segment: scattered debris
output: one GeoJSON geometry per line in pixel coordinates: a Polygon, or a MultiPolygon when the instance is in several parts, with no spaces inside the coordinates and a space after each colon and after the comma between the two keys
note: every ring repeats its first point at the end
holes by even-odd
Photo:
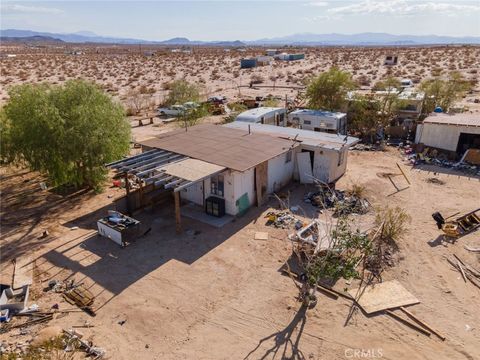
{"type": "Polygon", "coordinates": [[[436,212],[432,214],[433,219],[437,222],[437,227],[443,231],[447,236],[452,237],[459,237],[471,232],[479,228],[480,228],[480,208],[472,211],[456,218],[456,219],[447,221],[447,219],[453,217],[453,215],[444,219],[440,212],[436,212]]]}
{"type": "Polygon", "coordinates": [[[276,212],[278,211],[273,211],[267,213],[265,217],[268,219],[266,225],[273,226],[277,228],[288,229],[293,227],[293,226],[297,227],[297,222],[301,228],[304,224],[289,212],[287,211],[276,212]]]}
{"type": "Polygon", "coordinates": [[[349,194],[348,192],[331,189],[327,187],[320,187],[319,192],[310,192],[304,195],[304,202],[312,204],[314,206],[324,209],[335,208],[334,216],[338,216],[352,214],[366,214],[371,206],[367,199],[358,196],[354,194],[349,194]]]}
{"type": "Polygon", "coordinates": [[[480,248],[472,248],[466,245],[464,245],[464,247],[467,251],[474,252],[480,252],[480,248]]]}
{"type": "Polygon", "coordinates": [[[444,181],[434,177],[431,177],[426,179],[426,182],[433,184],[440,185],[444,185],[445,183],[444,181]]]}
{"type": "Polygon", "coordinates": [[[72,286],[63,293],[64,298],[70,303],[76,305],[81,309],[93,316],[95,316],[95,313],[91,306],[92,306],[95,298],[93,294],[82,284],[72,286]]]}
{"type": "Polygon", "coordinates": [[[454,253],[455,260],[447,257],[447,261],[457,270],[461,273],[463,278],[466,283],[468,279],[473,285],[474,285],[480,289],[480,271],[479,271],[463,261],[456,255],[454,253]]]}
{"type": "Polygon", "coordinates": [[[101,359],[106,354],[105,350],[99,347],[95,347],[92,343],[82,340],[83,335],[77,331],[72,329],[67,330],[62,330],[66,338],[66,344],[65,351],[72,351],[78,348],[84,349],[87,355],[94,356],[94,359],[101,359]]]}

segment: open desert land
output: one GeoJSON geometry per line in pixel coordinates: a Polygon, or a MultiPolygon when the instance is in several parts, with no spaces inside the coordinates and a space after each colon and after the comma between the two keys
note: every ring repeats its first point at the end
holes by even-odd
{"type": "MultiPolygon", "coordinates": [[[[384,152],[350,151],[347,173],[337,184],[337,189],[345,189],[353,183],[365,186],[367,197],[374,207],[387,205],[403,207],[412,218],[407,234],[399,244],[392,265],[381,275],[384,281],[397,279],[421,301],[410,310],[446,337],[445,342],[433,335],[428,337],[385,315],[366,315],[349,300],[320,295],[316,307],[306,311],[297,300],[298,290],[294,281],[279,271],[292,254],[292,244],[286,236],[292,231],[267,226],[265,214],[279,206],[274,197],[264,206],[252,209],[229,225],[219,229],[188,218],[182,219],[185,232],[176,235],[172,203],[135,214],[150,232],[125,248],[97,235],[96,222],[125,190],[111,187],[99,195],[89,192],[60,196],[47,190],[39,192],[40,175],[24,170],[2,168],[2,276],[8,280],[13,270],[9,259],[29,256],[35,266],[31,298],[44,310],[58,303],[60,310],[73,308],[58,294],[42,291],[51,280],[74,280],[85,284],[95,295],[95,318],[81,311],[63,314],[50,321],[48,325],[66,328],[87,323],[93,327],[78,329],[97,346],[104,348],[111,359],[270,359],[274,358],[295,359],[350,359],[353,350],[362,349],[385,359],[478,359],[480,355],[479,312],[480,290],[462,279],[462,275],[447,262],[446,257],[455,254],[467,263],[478,268],[480,256],[465,250],[464,246],[480,247],[478,231],[454,241],[445,241],[430,215],[439,210],[446,215],[478,207],[479,179],[435,168],[415,169],[403,163],[403,155],[396,149],[390,148],[384,152]],[[384,175],[399,172],[396,163],[403,166],[412,185],[399,193],[384,175]],[[268,241],[254,240],[254,234],[259,231],[270,233],[268,241]],[[46,229],[49,236],[41,237],[46,229]]],[[[303,202],[304,193],[313,189],[311,185],[293,184],[285,190],[290,192],[290,205],[300,205],[308,217],[324,217],[311,205],[303,202]]],[[[26,333],[14,330],[0,336],[5,343],[27,343],[43,325],[33,325],[26,333]]],[[[371,226],[373,214],[356,215],[358,226],[365,228],[371,226]]],[[[359,284],[339,282],[334,288],[341,292],[359,284]]]]}
{"type": "MultiPolygon", "coordinates": [[[[480,253],[467,250],[480,248],[480,234],[478,230],[454,240],[443,236],[431,215],[439,210],[445,217],[479,208],[480,177],[433,165],[413,166],[401,148],[388,147],[383,151],[349,150],[346,174],[336,183],[336,190],[346,190],[355,185],[365,188],[365,197],[372,205],[366,214],[352,216],[353,224],[364,232],[374,225],[376,208],[399,206],[412,218],[381,276],[383,281],[397,280],[420,301],[410,311],[445,337],[444,342],[432,332],[429,337],[383,312],[370,315],[344,297],[335,298],[319,291],[317,306],[307,309],[298,298],[300,284],[280,271],[292,256],[293,243],[288,237],[295,229],[280,229],[267,224],[267,213],[281,209],[276,196],[269,196],[267,204],[250,209],[227,225],[219,228],[182,216],[183,233],[177,234],[173,200],[135,212],[133,216],[149,231],[124,248],[97,234],[97,222],[125,196],[125,189],[113,186],[111,172],[105,191],[82,190],[72,193],[61,193],[41,185],[47,178],[26,169],[7,166],[0,167],[1,211],[1,284],[9,284],[13,274],[12,259],[27,259],[33,266],[33,283],[30,289],[30,301],[44,310],[59,308],[49,322],[11,330],[0,335],[2,346],[13,351],[26,348],[42,329],[49,328],[53,332],[78,326],[85,339],[105,350],[107,359],[348,359],[352,358],[476,360],[480,358],[480,290],[447,261],[455,255],[475,269],[480,269],[480,253]],[[60,294],[48,289],[51,280],[80,282],[95,295],[93,316],[68,303],[60,294]],[[410,184],[401,176],[395,177],[401,191],[396,190],[387,176],[398,173],[401,166],[410,184]],[[268,232],[268,240],[254,239],[257,232],[268,232]]],[[[479,46],[379,47],[325,47],[288,50],[305,52],[306,58],[300,61],[275,61],[272,65],[240,70],[240,58],[262,54],[265,49],[251,48],[244,53],[233,49],[194,47],[190,53],[175,52],[163,47],[88,45],[29,47],[19,44],[2,44],[2,52],[16,57],[1,57],[0,104],[8,101],[8,87],[18,84],[46,82],[60,84],[67,80],[81,78],[94,81],[129,108],[138,94],[147,95],[145,116],[165,101],[169,82],[179,79],[202,85],[204,98],[215,95],[226,96],[231,102],[250,97],[272,95],[293,100],[303,91],[305,80],[335,65],[350,72],[365,91],[387,76],[412,79],[414,83],[455,70],[460,72],[475,86],[459,103],[478,113],[480,56],[479,46]],[[386,55],[393,53],[399,56],[399,65],[390,67],[382,65],[386,55]],[[249,86],[252,79],[260,80],[259,85],[249,86]]],[[[315,186],[292,182],[280,192],[288,195],[290,206],[299,208],[294,215],[306,224],[312,220],[331,221],[332,210],[323,211],[304,201],[304,194],[316,190],[315,186]]],[[[166,123],[156,118],[140,126],[132,120],[132,136],[135,143],[178,128],[177,123],[166,123]]],[[[361,285],[359,280],[339,280],[332,288],[342,294],[361,285]]],[[[202,123],[223,123],[224,115],[201,118],[202,123]]]]}
{"type": "Polygon", "coordinates": [[[269,65],[248,69],[240,69],[240,59],[264,54],[266,48],[251,48],[243,52],[233,48],[209,47],[189,47],[184,51],[171,52],[180,48],[116,45],[58,45],[28,46],[17,44],[2,44],[2,53],[16,55],[15,57],[3,57],[0,61],[1,66],[0,101],[5,103],[9,86],[29,82],[47,82],[58,84],[70,79],[82,78],[96,82],[121,101],[127,108],[131,107],[137,94],[146,94],[148,99],[146,106],[152,110],[163,102],[168,92],[168,84],[175,80],[183,79],[201,86],[205,98],[216,95],[222,95],[233,101],[248,97],[272,95],[295,100],[308,78],[334,66],[351,73],[362,89],[371,89],[375,83],[391,75],[399,79],[408,78],[418,85],[421,81],[436,76],[445,76],[452,71],[459,71],[476,87],[477,93],[468,95],[465,100],[471,107],[473,98],[478,98],[478,72],[480,68],[480,46],[378,47],[343,47],[289,48],[283,49],[290,53],[300,52],[305,53],[305,61],[276,61],[269,65]],[[386,55],[397,55],[400,62],[395,66],[383,66],[386,55]],[[259,83],[249,88],[251,80],[259,83]]]}

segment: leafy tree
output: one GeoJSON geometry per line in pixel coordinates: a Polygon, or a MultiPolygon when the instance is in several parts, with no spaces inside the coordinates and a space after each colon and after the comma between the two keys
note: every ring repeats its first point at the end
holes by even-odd
{"type": "Polygon", "coordinates": [[[45,84],[35,85],[27,84],[14,87],[9,91],[9,100],[2,110],[1,123],[2,146],[0,157],[5,161],[28,166],[30,169],[47,174],[53,186],[72,185],[78,188],[85,186],[100,189],[106,175],[104,164],[118,159],[128,152],[130,139],[130,124],[126,121],[123,107],[115,102],[96,85],[82,80],[72,80],[59,87],[45,84]]]}
{"type": "Polygon", "coordinates": [[[446,112],[465,92],[469,90],[470,86],[469,82],[465,79],[461,73],[455,71],[450,73],[449,77],[445,80],[440,78],[429,79],[424,81],[420,84],[420,89],[425,92],[425,98],[422,111],[424,115],[432,112],[437,106],[441,107],[446,112]]]}
{"type": "Polygon", "coordinates": [[[307,87],[306,96],[308,100],[308,107],[314,109],[323,109],[331,111],[340,111],[346,103],[346,99],[347,93],[355,88],[355,86],[350,73],[341,70],[336,67],[332,67],[329,71],[322,73],[310,80],[307,87]]]}
{"type": "Polygon", "coordinates": [[[184,112],[183,112],[179,118],[179,124],[181,128],[190,127],[196,125],[200,120],[202,118],[206,116],[210,115],[210,109],[209,104],[202,104],[196,108],[188,109],[184,112]]]}
{"type": "Polygon", "coordinates": [[[347,109],[348,129],[352,132],[357,133],[364,138],[369,138],[371,142],[373,142],[376,131],[379,125],[379,116],[378,116],[381,106],[379,101],[362,95],[355,95],[349,103],[347,109]]]}
{"type": "Polygon", "coordinates": [[[401,85],[401,82],[397,79],[393,77],[390,76],[385,79],[380,81],[375,84],[372,90],[377,91],[386,91],[394,89],[400,89],[401,85]]]}
{"type": "Polygon", "coordinates": [[[170,91],[166,100],[166,105],[171,106],[169,105],[183,104],[191,101],[198,102],[200,98],[200,90],[198,86],[194,84],[188,82],[184,80],[177,80],[170,83],[169,86],[170,91]]]}

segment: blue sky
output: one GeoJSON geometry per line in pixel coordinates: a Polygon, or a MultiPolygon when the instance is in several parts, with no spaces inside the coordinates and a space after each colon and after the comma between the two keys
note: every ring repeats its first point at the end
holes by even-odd
{"type": "Polygon", "coordinates": [[[317,1],[132,1],[13,1],[3,0],[1,4],[1,29],[11,28],[64,33],[89,30],[99,35],[135,38],[150,40],[163,40],[175,37],[187,37],[192,40],[252,40],[269,37],[283,36],[298,33],[335,33],[385,32],[395,34],[428,34],[458,36],[480,36],[480,0],[463,1],[459,0],[420,1],[414,0],[341,0],[317,1]]]}

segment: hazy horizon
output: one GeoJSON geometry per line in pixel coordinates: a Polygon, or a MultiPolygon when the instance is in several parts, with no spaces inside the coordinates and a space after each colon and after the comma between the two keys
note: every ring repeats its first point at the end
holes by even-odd
{"type": "Polygon", "coordinates": [[[480,1],[459,1],[367,0],[332,0],[323,1],[145,1],[2,1],[1,14],[2,29],[17,29],[59,33],[75,33],[88,31],[100,36],[124,38],[132,38],[157,41],[178,37],[207,41],[238,40],[248,41],[306,33],[321,34],[333,33],[346,34],[355,34],[368,32],[398,35],[432,35],[462,37],[467,36],[480,36],[480,1]]]}

